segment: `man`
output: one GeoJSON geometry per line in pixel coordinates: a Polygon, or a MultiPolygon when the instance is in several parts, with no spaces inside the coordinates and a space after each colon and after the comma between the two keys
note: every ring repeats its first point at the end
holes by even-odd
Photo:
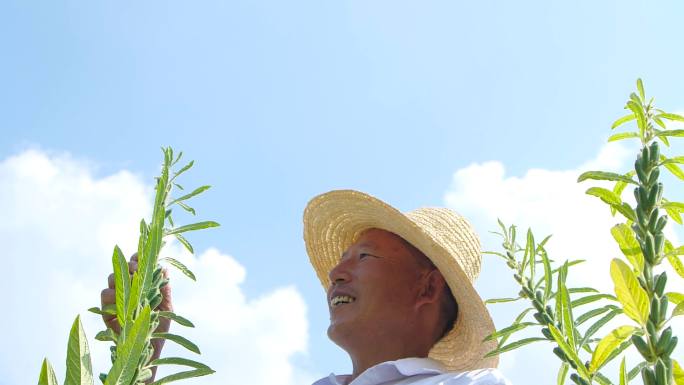
{"type": "MultiPolygon", "coordinates": [[[[350,375],[337,376],[333,374],[318,381],[313,385],[437,385],[511,385],[495,368],[499,358],[483,356],[496,347],[495,341],[482,342],[485,336],[494,331],[493,322],[472,284],[479,273],[481,261],[479,239],[466,220],[451,210],[440,208],[423,208],[404,214],[383,202],[364,193],[341,189],[320,195],[310,201],[304,212],[304,238],[311,263],[327,293],[330,316],[329,337],[349,354],[353,369],[350,375]]],[[[103,291],[103,304],[114,302],[110,291],[113,286],[110,278],[110,288],[103,291]]],[[[170,306],[170,292],[166,291],[169,299],[162,306],[170,306]]]]}

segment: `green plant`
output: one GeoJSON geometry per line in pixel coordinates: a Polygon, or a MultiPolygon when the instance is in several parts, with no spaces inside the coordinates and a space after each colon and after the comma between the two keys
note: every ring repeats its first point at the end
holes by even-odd
{"type": "Polygon", "coordinates": [[[502,231],[504,253],[488,252],[502,257],[515,272],[514,279],[522,287],[518,297],[489,300],[489,304],[524,299],[530,301],[533,306],[524,310],[511,325],[492,334],[487,339],[499,338],[498,348],[489,354],[498,354],[538,341],[551,341],[557,346],[552,350],[562,362],[557,379],[559,385],[564,384],[568,373],[572,369],[571,380],[578,385],[587,385],[595,381],[603,385],[613,384],[600,370],[608,363],[619,356],[633,344],[644,360],[628,371],[623,357],[618,378],[619,385],[625,385],[640,373],[645,385],[684,385],[684,371],[670,355],[679,341],[669,324],[672,318],[684,314],[684,293],[666,292],[667,276],[665,271],[656,272],[665,258],[680,276],[684,278],[684,265],[678,256],[684,255],[684,246],[675,247],[664,237],[663,230],[669,218],[682,225],[683,203],[671,201],[663,197],[664,185],[659,179],[661,166],[683,181],[684,173],[677,165],[684,163],[684,156],[667,157],[661,153],[656,139],[669,147],[669,137],[684,137],[684,130],[667,130],[664,120],[684,122],[684,117],[655,108],[652,97],[647,103],[641,79],[637,83],[638,93],[632,93],[625,107],[631,112],[613,123],[612,129],[632,121],[636,122],[638,131],[613,134],[608,141],[638,138],[641,145],[633,169],[625,174],[602,171],[588,171],[579,176],[578,181],[595,180],[616,182],[612,190],[601,187],[591,187],[585,193],[599,198],[609,206],[613,215],[619,214],[625,219],[610,230],[624,256],[611,261],[610,275],[614,285],[616,295],[601,293],[592,288],[568,288],[565,283],[569,268],[583,261],[568,261],[554,268],[544,248],[549,236],[536,245],[532,231],[528,230],[524,247],[517,245],[515,225],[507,227],[499,221],[502,231]],[[625,314],[634,324],[618,326],[599,339],[593,337],[617,314],[625,314]],[[542,335],[506,344],[512,334],[531,326],[539,326],[542,335]],[[609,301],[608,305],[590,310],[577,317],[573,316],[579,307],[597,301],[609,301]],[[636,208],[621,199],[627,185],[634,185],[636,208]],[[544,266],[540,278],[535,275],[538,263],[544,266]],[[597,320],[584,330],[583,324],[600,316],[597,320]],[[668,317],[668,301],[675,307],[668,317]],[[534,321],[524,318],[532,311],[534,321]],[[589,355],[589,360],[583,361],[582,355],[589,355]],[[549,305],[552,299],[555,303],[554,308],[549,305]],[[571,295],[582,295],[573,299],[571,295]]]}
{"type": "MultiPolygon", "coordinates": [[[[176,178],[193,166],[193,160],[173,174],[171,169],[182,158],[182,152],[174,158],[173,149],[163,147],[164,159],[160,176],[156,178],[156,193],[152,217],[149,224],[141,220],[138,247],[138,269],[132,276],[128,274],[128,264],[119,247],[115,245],[112,260],[115,280],[116,304],[111,307],[88,309],[94,313],[115,315],[120,327],[120,334],[109,328],[96,334],[96,340],[113,342],[111,349],[112,365],[108,373],[98,376],[104,385],[130,385],[144,383],[152,378],[152,367],[167,364],[188,366],[192,369],[167,376],[151,383],[157,385],[177,380],[211,374],[213,370],[206,365],[189,359],[174,357],[151,360],[153,353],[152,338],[158,338],[173,341],[198,354],[200,349],[185,337],[169,333],[155,333],[161,317],[169,319],[183,326],[194,327],[190,321],[171,312],[155,310],[162,300],[160,289],[169,282],[163,275],[161,261],[177,268],[194,281],[194,274],[181,263],[171,258],[158,258],[166,236],[173,236],[193,254],[193,249],[190,243],[183,237],[182,233],[218,226],[217,222],[207,221],[175,227],[171,214],[173,204],[194,215],[196,210],[186,204],[187,200],[207,190],[210,186],[203,186],[175,199],[169,199],[173,187],[183,190],[182,186],[176,183],[176,178]]],[[[88,343],[78,315],[71,329],[68,343],[65,385],[93,385],[92,368],[88,343]]],[[[38,385],[58,385],[53,368],[46,357],[43,362],[38,385]]]]}

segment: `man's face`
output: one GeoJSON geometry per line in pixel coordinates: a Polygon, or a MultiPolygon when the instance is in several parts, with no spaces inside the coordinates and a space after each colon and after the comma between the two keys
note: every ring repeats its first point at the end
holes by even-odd
{"type": "Polygon", "coordinates": [[[339,263],[330,273],[331,285],[328,291],[328,303],[330,315],[329,337],[343,348],[349,343],[357,343],[367,337],[391,337],[396,336],[411,327],[412,316],[416,311],[416,301],[419,295],[419,283],[426,270],[399,236],[383,230],[371,229],[362,233],[358,240],[344,253],[339,263]]]}

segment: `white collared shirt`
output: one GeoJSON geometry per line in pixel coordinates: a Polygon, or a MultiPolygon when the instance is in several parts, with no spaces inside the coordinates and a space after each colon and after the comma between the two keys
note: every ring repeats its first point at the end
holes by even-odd
{"type": "Polygon", "coordinates": [[[368,369],[362,373],[353,381],[347,384],[350,375],[338,375],[332,374],[317,381],[313,385],[424,385],[512,385],[497,369],[481,369],[463,372],[446,372],[443,366],[438,361],[428,358],[406,358],[398,360],[380,363],[368,369]]]}

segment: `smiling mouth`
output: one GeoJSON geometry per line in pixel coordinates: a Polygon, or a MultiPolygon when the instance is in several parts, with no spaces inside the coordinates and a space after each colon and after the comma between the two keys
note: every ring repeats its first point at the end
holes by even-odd
{"type": "Polygon", "coordinates": [[[354,297],[343,295],[339,295],[341,296],[336,296],[331,299],[330,303],[332,307],[336,307],[342,305],[342,304],[346,304],[354,302],[356,300],[354,297]]]}

